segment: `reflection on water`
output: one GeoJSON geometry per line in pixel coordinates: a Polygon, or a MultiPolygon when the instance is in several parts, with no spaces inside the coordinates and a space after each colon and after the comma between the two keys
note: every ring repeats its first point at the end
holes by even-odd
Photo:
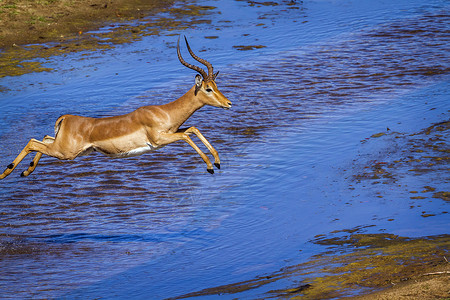
{"type": "MultiPolygon", "coordinates": [[[[209,60],[209,52],[222,64],[217,82],[221,90],[235,105],[229,112],[206,107],[190,119],[187,124],[197,126],[220,153],[224,169],[213,176],[205,172],[203,163],[196,153],[181,142],[152,153],[128,159],[111,159],[95,154],[70,162],[61,162],[44,156],[35,172],[29,178],[18,178],[18,170],[0,183],[0,257],[1,265],[0,296],[24,296],[55,297],[107,278],[112,282],[104,282],[105,290],[95,287],[103,297],[118,292],[113,287],[124,278],[114,279],[114,275],[147,263],[151,264],[123,276],[133,279],[142,276],[132,294],[139,298],[146,290],[158,291],[161,298],[229,281],[230,272],[235,282],[248,275],[281,267],[283,260],[299,260],[291,254],[304,247],[305,259],[318,249],[304,244],[316,234],[332,228],[365,221],[363,217],[345,218],[333,215],[329,210],[342,211],[350,205],[340,200],[335,203],[329,200],[341,197],[327,178],[334,178],[334,170],[325,168],[324,161],[341,162],[352,141],[348,132],[372,128],[354,115],[337,135],[332,135],[335,120],[360,109],[390,102],[415,89],[446,80],[449,66],[448,41],[449,15],[445,12],[446,2],[435,1],[435,8],[412,3],[404,8],[411,14],[401,19],[388,18],[381,4],[374,9],[387,20],[377,25],[367,25],[361,12],[361,20],[347,19],[360,29],[342,33],[329,18],[335,8],[330,3],[326,11],[316,12],[325,4],[296,4],[296,9],[284,2],[280,5],[257,5],[252,1],[205,1],[223,10],[223,35],[230,37],[238,31],[237,41],[245,46],[263,44],[268,47],[236,55],[236,62],[220,52],[232,47],[223,39],[197,39],[196,48],[214,41],[216,49],[206,49],[204,56],[209,60]],[[314,31],[304,33],[304,43],[297,33],[304,28],[313,29],[321,22],[324,39],[314,38],[314,31]],[[301,146],[301,150],[276,159],[272,153],[301,146]],[[175,268],[191,265],[191,280],[178,277],[186,273],[175,268]],[[307,196],[318,189],[323,190],[323,199],[312,197],[316,203],[310,203],[307,196]],[[283,195],[304,194],[300,202],[284,201],[283,195]],[[309,133],[315,121],[331,124],[309,133]],[[211,275],[210,280],[194,281],[202,273],[211,275]],[[279,236],[291,241],[281,250],[279,236]],[[301,216],[305,211],[316,217],[314,222],[301,216]],[[228,9],[241,8],[232,19],[228,9]],[[279,42],[279,50],[269,46],[279,42]],[[162,277],[158,278],[148,270],[153,270],[162,277]],[[257,175],[267,169],[273,173],[257,175]],[[246,13],[254,19],[242,18],[246,13]]],[[[96,91],[67,82],[46,91],[31,89],[4,99],[0,121],[2,125],[0,151],[2,165],[7,165],[30,137],[47,134],[59,112],[101,116],[128,112],[145,103],[175,98],[191,86],[185,79],[173,79],[182,66],[173,62],[169,88],[164,84],[134,93],[130,88],[135,81],[142,88],[146,82],[139,74],[140,66],[118,64],[127,76],[110,75],[103,90],[95,80],[83,79],[96,91]],[[111,89],[127,102],[113,105],[99,91],[111,93],[111,89]],[[80,97],[70,98],[71,92],[80,97]]],[[[158,44],[168,40],[170,52],[176,38],[162,36],[151,41],[158,44]]],[[[209,25],[201,25],[197,35],[210,36],[209,25]]],[[[138,43],[130,46],[142,52],[149,46],[138,43]]],[[[377,209],[378,202],[366,208],[368,215],[377,209]]],[[[397,206],[386,206],[386,215],[394,213],[397,206]]],[[[120,51],[130,51],[125,47],[114,53],[120,58],[120,51]]],[[[89,289],[79,291],[94,296],[89,289]]],[[[161,82],[170,78],[165,73],[161,82]]]]}

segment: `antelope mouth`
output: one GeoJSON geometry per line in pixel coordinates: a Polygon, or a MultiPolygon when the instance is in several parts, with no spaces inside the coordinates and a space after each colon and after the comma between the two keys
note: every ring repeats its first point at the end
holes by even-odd
{"type": "Polygon", "coordinates": [[[231,108],[232,106],[232,104],[231,103],[227,103],[227,104],[222,106],[222,108],[227,109],[227,110],[231,108]]]}

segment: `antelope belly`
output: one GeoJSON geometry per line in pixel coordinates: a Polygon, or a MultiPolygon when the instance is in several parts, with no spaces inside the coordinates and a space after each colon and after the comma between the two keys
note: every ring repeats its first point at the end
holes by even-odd
{"type": "Polygon", "coordinates": [[[145,153],[155,150],[155,148],[148,144],[146,146],[134,149],[128,152],[118,154],[119,157],[127,157],[138,156],[145,153]]]}
{"type": "Polygon", "coordinates": [[[144,146],[138,147],[130,150],[116,153],[109,153],[105,151],[102,151],[102,149],[95,149],[97,150],[108,156],[115,158],[128,157],[138,156],[145,153],[153,151],[157,149],[157,147],[155,147],[149,143],[148,143],[144,146]]]}

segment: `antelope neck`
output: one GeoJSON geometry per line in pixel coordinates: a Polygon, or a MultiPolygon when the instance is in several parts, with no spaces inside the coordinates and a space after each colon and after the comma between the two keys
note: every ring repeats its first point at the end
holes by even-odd
{"type": "Polygon", "coordinates": [[[201,108],[205,105],[199,98],[194,95],[195,85],[185,94],[176,100],[162,106],[170,118],[170,122],[173,122],[171,127],[173,131],[177,131],[180,126],[196,111],[201,108]]]}

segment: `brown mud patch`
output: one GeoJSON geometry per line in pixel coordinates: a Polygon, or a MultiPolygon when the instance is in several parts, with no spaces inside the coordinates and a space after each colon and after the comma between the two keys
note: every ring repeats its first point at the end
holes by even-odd
{"type": "Polygon", "coordinates": [[[241,51],[253,50],[258,49],[264,48],[267,46],[259,45],[237,45],[232,47],[234,48],[241,51]]]}

